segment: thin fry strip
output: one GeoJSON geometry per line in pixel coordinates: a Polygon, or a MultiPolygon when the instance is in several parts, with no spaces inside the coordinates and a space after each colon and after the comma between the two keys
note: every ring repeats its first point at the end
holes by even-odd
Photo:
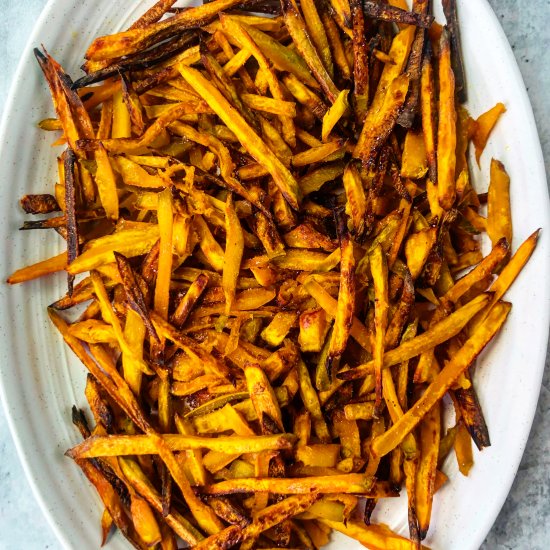
{"type": "Polygon", "coordinates": [[[448,210],[453,206],[456,194],[455,183],[456,148],[456,121],[455,98],[455,81],[451,61],[450,45],[448,32],[444,30],[441,36],[439,62],[439,80],[440,84],[439,99],[439,117],[437,151],[437,168],[438,172],[437,181],[438,197],[439,203],[444,210],[448,210]]]}
{"type": "Polygon", "coordinates": [[[340,284],[338,296],[338,302],[333,330],[330,343],[326,365],[329,378],[331,378],[332,364],[345,350],[352,326],[354,317],[355,295],[355,260],[353,243],[347,229],[345,216],[341,211],[337,217],[338,229],[340,240],[341,259],[340,264],[340,284]]]}
{"type": "Polygon", "coordinates": [[[282,3],[283,14],[286,26],[297,49],[300,53],[330,101],[332,104],[336,99],[339,92],[324,66],[307,33],[305,23],[301,15],[292,0],[283,0],[282,3]]]}
{"type": "Polygon", "coordinates": [[[216,113],[240,140],[242,144],[257,161],[269,171],[284,197],[293,208],[298,209],[300,198],[300,192],[298,184],[291,174],[266,146],[241,116],[209,81],[203,77],[201,73],[195,69],[180,64],[179,70],[188,83],[202,96],[216,113]]]}
{"type": "Polygon", "coordinates": [[[374,370],[376,379],[376,400],[375,405],[377,409],[380,406],[382,397],[382,371],[384,360],[384,344],[388,320],[389,301],[387,283],[387,265],[385,256],[381,246],[376,246],[370,255],[370,263],[375,295],[375,343],[373,353],[374,370]]]}
{"type": "MultiPolygon", "coordinates": [[[[435,347],[451,338],[460,332],[473,316],[480,311],[490,302],[491,294],[483,294],[447,317],[423,333],[403,343],[398,347],[385,353],[382,367],[386,368],[405,361],[435,347]]],[[[357,379],[374,372],[374,361],[369,362],[357,368],[338,373],[337,377],[346,380],[357,379]]]]}
{"type": "Polygon", "coordinates": [[[454,356],[428,387],[423,395],[405,414],[402,418],[383,434],[374,440],[371,449],[374,454],[380,457],[385,455],[398,445],[403,439],[421,420],[426,413],[441,399],[461,373],[467,369],[483,349],[501,328],[511,309],[511,304],[502,302],[497,304],[488,316],[484,326],[479,329],[454,356]]]}

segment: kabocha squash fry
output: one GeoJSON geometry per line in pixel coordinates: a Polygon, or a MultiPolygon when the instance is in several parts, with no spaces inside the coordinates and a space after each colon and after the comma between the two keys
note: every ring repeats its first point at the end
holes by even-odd
{"type": "Polygon", "coordinates": [[[490,181],[488,193],[487,208],[487,232],[494,246],[503,237],[508,243],[512,243],[512,224],[509,185],[510,187],[510,179],[502,163],[492,158],[490,172],[490,181]]]}
{"type": "Polygon", "coordinates": [[[439,120],[437,138],[437,184],[439,205],[445,210],[449,210],[453,205],[456,196],[455,183],[456,151],[456,119],[455,96],[455,81],[451,61],[450,45],[448,32],[444,30],[441,36],[439,60],[439,120]]]}
{"type": "Polygon", "coordinates": [[[442,0],[448,27],[435,24],[427,0],[376,2],[352,0],[215,0],[193,8],[173,8],[174,0],[160,0],[126,31],[93,40],[82,68],[88,73],[74,83],[48,52],[34,51],[50,89],[57,118],[42,120],[40,129],[64,132],[55,144],[67,147],[57,158],[58,178],[51,194],[25,195],[20,204],[27,214],[58,214],[24,223],[22,229],[54,229],[65,241],[67,251],[13,273],[10,285],[64,270],[69,279],[86,274],[48,309],[50,319],[89,372],[85,392],[95,425],[91,430],[75,407],[72,420],[85,440],[67,452],[96,488],[105,507],[100,526],[104,541],[113,525],[137,548],[176,549],[177,536],[192,548],[322,548],[333,529],[377,550],[423,548],[438,488],[448,479],[439,469],[453,447],[463,475],[473,466],[472,439],[479,449],[490,445],[489,431],[477,395],[473,362],[505,322],[512,305],[501,300],[536,248],[537,230],[513,253],[509,178],[499,160],[492,160],[486,219],[467,167],[468,145],[473,141],[478,159],[504,108],[500,103],[474,121],[461,103],[466,94],[455,1],[442,0]],[[408,495],[409,541],[372,522],[379,500],[396,496],[404,484],[408,495]],[[447,394],[456,411],[456,427],[442,432],[447,394]],[[485,257],[477,235],[487,233],[493,247],[485,257]],[[69,324],[59,312],[82,306],[69,324]]]}
{"type": "Polygon", "coordinates": [[[506,110],[505,106],[501,103],[497,103],[493,108],[479,116],[479,118],[475,121],[472,139],[475,147],[476,160],[479,166],[481,156],[486,145],[489,137],[493,129],[500,117],[506,110]]]}
{"type": "Polygon", "coordinates": [[[462,372],[468,368],[478,355],[499,330],[510,312],[512,306],[508,303],[500,302],[487,317],[485,326],[472,336],[460,350],[438,375],[423,395],[407,413],[385,433],[380,436],[373,442],[372,451],[379,456],[383,456],[397,446],[409,432],[419,423],[422,418],[441,398],[462,372]]]}
{"type": "Polygon", "coordinates": [[[243,145],[258,162],[268,170],[286,199],[293,208],[298,209],[300,197],[298,185],[291,174],[266,146],[229,103],[211,83],[198,71],[184,65],[180,65],[179,69],[185,79],[209,104],[216,113],[236,135],[243,145]]]}

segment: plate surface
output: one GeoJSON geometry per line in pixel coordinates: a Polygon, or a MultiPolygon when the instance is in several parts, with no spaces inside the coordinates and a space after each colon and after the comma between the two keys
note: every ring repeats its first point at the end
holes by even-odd
{"type": "MultiPolygon", "coordinates": [[[[535,228],[544,227],[536,252],[507,297],[515,304],[504,330],[480,359],[475,380],[492,439],[492,447],[475,454],[475,464],[468,478],[461,477],[452,459],[444,467],[451,480],[436,496],[427,544],[434,549],[473,550],[478,548],[492,525],[510,489],[526,443],[536,407],[544,365],[550,310],[550,209],[542,155],[529,101],[513,54],[498,21],[485,0],[459,0],[463,47],[468,83],[470,112],[475,117],[501,100],[508,109],[495,130],[482,159],[481,171],[472,163],[472,174],[478,190],[486,190],[490,157],[502,159],[510,175],[514,228],[514,250],[535,228]]],[[[46,307],[64,292],[64,277],[60,275],[11,288],[0,284],[0,391],[17,449],[33,491],[61,543],[67,548],[98,549],[100,544],[99,521],[102,507],[96,494],[70,460],[62,454],[79,440],[69,420],[72,403],[84,408],[84,370],[51,327],[46,314],[46,307]]],[[[32,47],[43,43],[72,76],[78,75],[83,53],[93,37],[125,28],[153,2],[149,0],[133,4],[129,10],[126,2],[50,0],[37,24],[14,81],[0,133],[1,183],[0,243],[2,251],[1,280],[17,268],[60,252],[60,241],[47,232],[18,232],[24,217],[16,202],[22,194],[50,191],[55,180],[55,151],[50,146],[52,136],[37,130],[35,123],[53,113],[47,88],[32,54],[32,47]]],[[[380,504],[375,517],[406,536],[407,532],[405,497],[380,504]]],[[[329,548],[363,548],[336,536],[329,548]]],[[[107,547],[111,550],[130,548],[121,537],[115,536],[107,547]]]]}

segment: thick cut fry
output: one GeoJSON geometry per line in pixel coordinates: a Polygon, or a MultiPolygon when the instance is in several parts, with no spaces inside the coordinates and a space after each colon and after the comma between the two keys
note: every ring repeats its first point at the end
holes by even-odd
{"type": "Polygon", "coordinates": [[[361,134],[353,153],[353,157],[362,159],[364,163],[370,163],[373,161],[375,154],[384,143],[389,136],[395,125],[406,98],[409,85],[409,77],[404,74],[394,79],[389,85],[380,106],[378,112],[372,106],[366,116],[361,134]]]}
{"type": "Polygon", "coordinates": [[[360,239],[366,228],[367,202],[362,180],[357,166],[353,163],[349,163],[345,168],[342,180],[346,194],[346,213],[349,218],[348,226],[351,225],[350,229],[353,235],[360,239]]]}
{"type": "Polygon", "coordinates": [[[484,150],[490,135],[501,115],[507,110],[503,103],[497,103],[493,108],[479,116],[475,123],[472,139],[475,147],[476,160],[479,166],[481,156],[484,150]]]}
{"type": "Polygon", "coordinates": [[[501,238],[505,238],[508,243],[512,244],[512,226],[510,196],[510,179],[505,169],[503,164],[499,161],[492,159],[490,173],[490,183],[488,192],[487,211],[487,232],[494,247],[501,238]]]}
{"type": "Polygon", "coordinates": [[[485,325],[478,330],[454,356],[428,387],[425,393],[409,410],[402,418],[383,434],[374,440],[371,448],[373,453],[378,456],[383,456],[397,446],[403,439],[421,420],[424,416],[445,394],[461,373],[465,371],[499,330],[505,321],[511,309],[511,304],[502,302],[496,305],[485,321],[485,325]]]}
{"type": "Polygon", "coordinates": [[[210,82],[198,71],[184,65],[180,65],[179,70],[188,83],[206,100],[209,105],[224,122],[235,134],[242,144],[257,161],[268,170],[285,198],[293,208],[298,209],[300,200],[300,194],[298,184],[294,178],[277,157],[266,146],[242,117],[210,82]]]}
{"type": "Polygon", "coordinates": [[[251,365],[245,368],[245,374],[248,390],[255,410],[258,417],[264,433],[269,433],[269,430],[264,430],[265,423],[270,421],[275,423],[278,429],[283,433],[284,430],[281,411],[276,396],[270,383],[264,371],[258,365],[251,365]],[[268,417],[264,423],[264,416],[268,417]]]}
{"type": "Polygon", "coordinates": [[[344,474],[331,476],[296,478],[262,478],[230,480],[207,486],[202,489],[205,494],[218,495],[252,492],[266,492],[282,494],[306,494],[315,492],[324,493],[355,493],[365,495],[375,495],[378,490],[373,478],[362,474],[344,474]]]}
{"type": "Polygon", "coordinates": [[[432,408],[424,417],[419,429],[419,435],[420,457],[416,474],[415,491],[415,507],[419,528],[419,538],[422,540],[426,537],[430,522],[433,498],[435,491],[435,480],[437,469],[437,465],[441,426],[441,416],[440,405],[436,404],[432,408]]]}
{"type": "MultiPolygon", "coordinates": [[[[162,436],[166,447],[173,451],[205,449],[229,453],[239,452],[239,454],[267,450],[279,450],[291,448],[294,437],[289,434],[246,437],[231,436],[214,438],[195,436],[186,436],[174,434],[166,434],[162,436]]],[[[96,457],[160,454],[158,436],[145,435],[119,436],[94,436],[72,448],[67,454],[73,458],[92,458],[96,457]]]]}
{"type": "Polygon", "coordinates": [[[330,378],[334,361],[342,355],[346,347],[353,321],[354,315],[356,291],[355,276],[355,265],[354,248],[353,243],[347,229],[345,217],[341,211],[338,218],[338,228],[340,240],[341,259],[340,266],[340,283],[338,297],[338,303],[335,318],[328,354],[326,366],[329,378],[330,378]]]}
{"type": "Polygon", "coordinates": [[[448,32],[444,30],[441,36],[439,62],[439,119],[437,139],[437,186],[439,203],[444,210],[449,210],[453,205],[456,197],[455,180],[456,152],[456,119],[455,96],[455,81],[451,61],[450,45],[448,32]]]}
{"type": "Polygon", "coordinates": [[[222,279],[222,284],[225,296],[225,310],[227,315],[231,310],[235,297],[237,281],[240,269],[241,261],[244,249],[244,240],[240,222],[237,216],[233,203],[232,195],[228,194],[225,206],[226,245],[223,268],[222,279]]]}
{"type": "Polygon", "coordinates": [[[129,258],[147,253],[159,238],[159,229],[157,225],[152,225],[146,224],[142,227],[124,229],[118,232],[95,239],[88,247],[84,247],[83,251],[79,256],[67,269],[72,274],[77,274],[94,269],[106,263],[111,263],[115,261],[114,252],[118,252],[129,258]]]}

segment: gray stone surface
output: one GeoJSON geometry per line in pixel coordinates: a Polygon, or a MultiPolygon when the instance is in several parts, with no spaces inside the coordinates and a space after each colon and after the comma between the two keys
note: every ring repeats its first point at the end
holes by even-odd
{"type": "MultiPolygon", "coordinates": [[[[550,545],[550,364],[547,356],[545,375],[532,432],[518,474],[508,498],[492,530],[482,546],[482,550],[547,550],[550,545]]],[[[550,174],[550,127],[546,117],[550,109],[550,33],[548,29],[550,13],[550,0],[489,0],[498,15],[515,53],[531,99],[541,139],[547,170],[550,174]]],[[[20,464],[5,419],[0,414],[0,550],[24,548],[31,550],[59,548],[59,544],[34,500],[20,464]]],[[[4,104],[18,60],[45,0],[0,0],[0,114],[4,104]]]]}

